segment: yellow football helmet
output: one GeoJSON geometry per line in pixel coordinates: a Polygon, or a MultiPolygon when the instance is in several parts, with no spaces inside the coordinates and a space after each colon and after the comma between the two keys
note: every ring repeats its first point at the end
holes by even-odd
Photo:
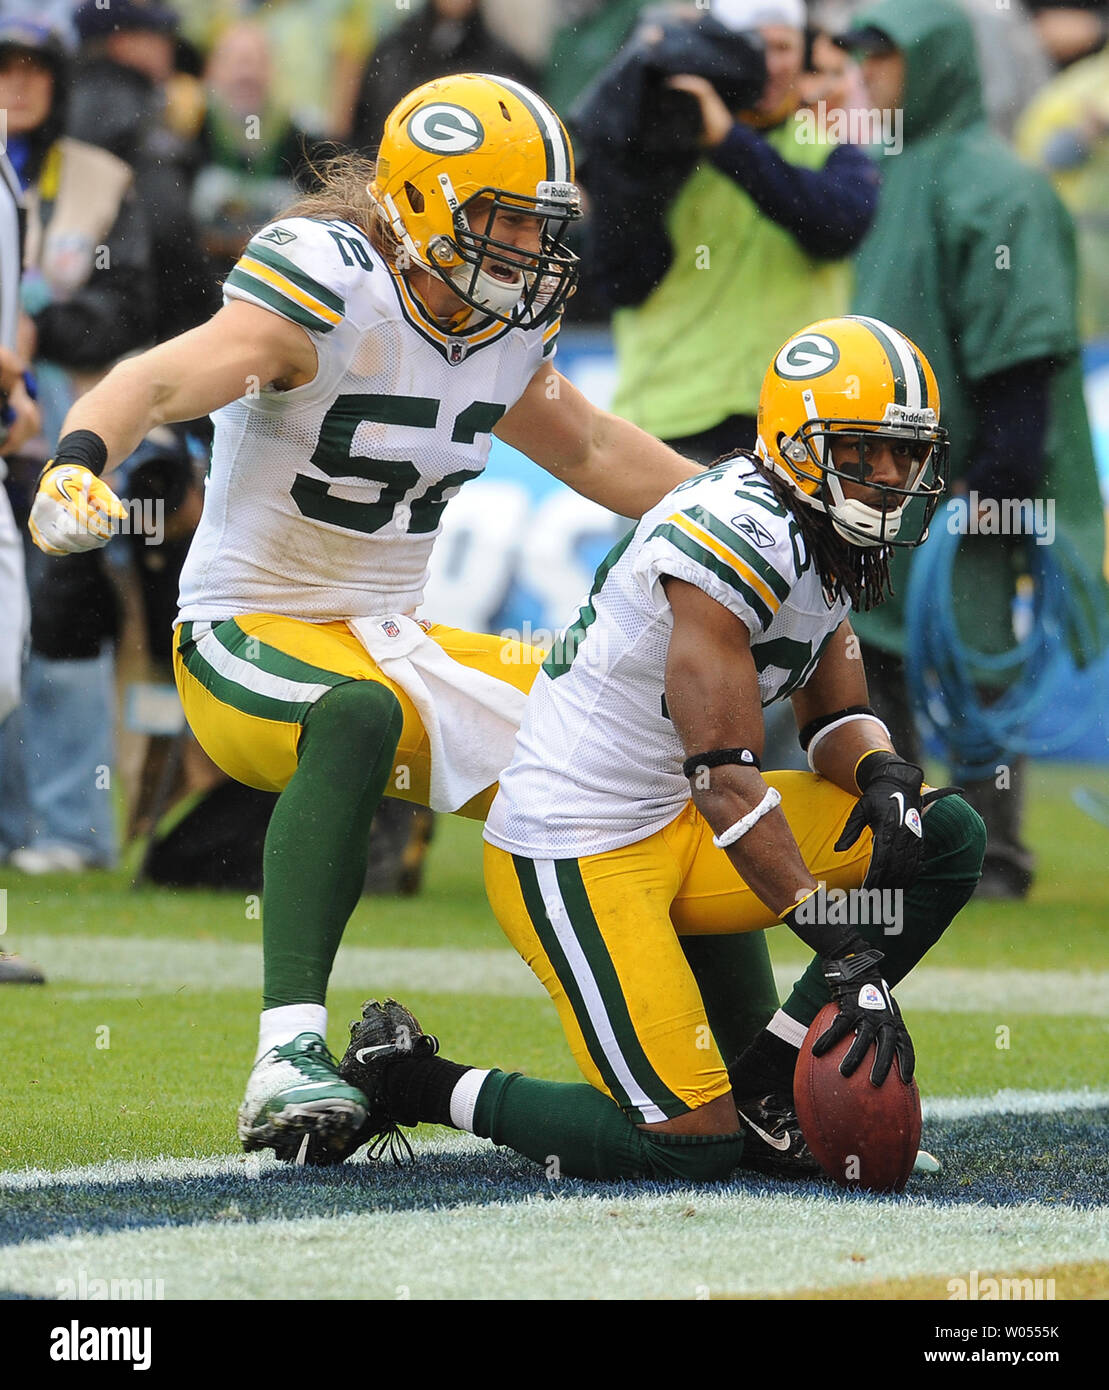
{"type": "Polygon", "coordinates": [[[849,316],[819,321],[792,335],[777,353],[763,381],[758,408],[757,454],[791,486],[805,504],[828,514],[838,534],[856,546],[917,546],[926,538],[928,525],[946,485],[949,446],[946,431],[939,427],[940,397],[935,373],[924,354],[904,334],[875,318],[849,316]],[[877,437],[908,453],[909,465],[904,487],[873,484],[868,478],[867,441],[877,437]],[[857,458],[837,468],[832,461],[831,441],[838,434],[858,438],[857,458]],[[879,506],[844,496],[843,483],[862,484],[879,494],[879,506]],[[901,533],[911,501],[919,497],[924,505],[909,512],[916,523],[901,533]]]}
{"type": "Polygon", "coordinates": [[[574,183],[574,159],[568,135],[557,115],[539,96],[513,80],[481,74],[465,74],[432,80],[407,95],[388,116],[369,195],[382,208],[388,224],[410,263],[432,271],[473,308],[504,323],[532,327],[552,319],[574,288],[579,262],[562,240],[567,224],[581,215],[580,193],[574,183]],[[540,223],[540,250],[534,256],[491,235],[499,212],[535,217],[540,223]]]}

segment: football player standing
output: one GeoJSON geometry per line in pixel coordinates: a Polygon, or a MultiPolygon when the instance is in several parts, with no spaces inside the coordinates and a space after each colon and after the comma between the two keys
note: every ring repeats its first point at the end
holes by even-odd
{"type": "Polygon", "coordinates": [[[883,599],[892,547],[919,545],[944,486],[947,448],[936,379],[924,355],[896,329],[868,317],[822,320],[789,337],[765,375],[759,406],[757,446],[680,485],[607,555],[576,621],[554,647],[532,689],[515,750],[486,823],[486,889],[505,932],[550,993],[588,1087],[463,1067],[441,1057],[397,1002],[367,1005],[340,1070],[372,1098],[372,1126],[388,1140],[397,1125],[431,1121],[470,1130],[577,1176],[724,1178],[740,1163],[783,1176],[817,1172],[793,1110],[792,1079],[799,1048],[821,1007],[834,998],[841,1012],[813,1049],[819,1054],[853,1034],[843,1072],[865,1063],[879,1085],[895,1062],[910,1080],[914,1050],[890,989],[923,957],[971,895],[980,875],[986,832],[978,815],[953,789],[927,790],[921,769],[899,758],[886,728],[868,706],[866,680],[848,613],[883,599]],[[817,954],[768,1025],[752,1031],[738,941],[782,921],[817,954]],[[762,773],[763,705],[790,698],[812,772],[762,773]]]}
{"type": "Polygon", "coordinates": [[[580,215],[570,142],[557,116],[538,96],[514,81],[469,73],[432,82],[407,95],[388,118],[376,164],[350,157],[331,167],[325,185],[253,237],[225,284],[225,306],[205,325],[118,366],[73,408],[33,505],[32,534],[39,547],[58,554],[103,544],[123,510],[99,475],[121,462],[155,425],[214,413],[215,435],[204,512],[182,575],[175,667],[186,716],[201,745],[221,768],[249,786],[281,792],[265,843],[263,911],[264,995],[257,1054],[238,1121],[243,1145],[310,1162],[340,1161],[366,1119],[366,1097],[340,1077],[326,1046],[325,990],[339,940],[363,888],[369,825],[385,791],[440,809],[484,815],[498,773],[508,760],[535,660],[502,640],[414,622],[443,508],[462,484],[483,470],[494,431],[580,493],[621,514],[639,517],[696,468],[636,428],[595,409],[551,367],[561,308],[574,285],[577,262],[562,240],[567,224],[580,215]]]}

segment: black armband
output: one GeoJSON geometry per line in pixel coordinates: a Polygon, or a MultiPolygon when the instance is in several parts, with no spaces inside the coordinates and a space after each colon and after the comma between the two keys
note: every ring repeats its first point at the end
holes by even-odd
{"type": "Polygon", "coordinates": [[[68,432],[59,442],[49,466],[57,466],[61,464],[73,464],[84,467],[98,477],[102,474],[107,463],[108,455],[107,446],[101,437],[91,430],[82,429],[68,432]]]}
{"type": "Polygon", "coordinates": [[[799,741],[802,751],[807,752],[812,741],[821,730],[838,721],[851,717],[868,716],[878,718],[873,708],[867,705],[854,705],[816,718],[808,722],[799,732],[799,741]]]}
{"type": "Polygon", "coordinates": [[[714,750],[692,756],[686,759],[682,766],[683,775],[689,780],[702,769],[709,769],[723,765],[735,764],[750,767],[756,770],[761,770],[761,762],[756,754],[748,748],[730,748],[714,750]]]}

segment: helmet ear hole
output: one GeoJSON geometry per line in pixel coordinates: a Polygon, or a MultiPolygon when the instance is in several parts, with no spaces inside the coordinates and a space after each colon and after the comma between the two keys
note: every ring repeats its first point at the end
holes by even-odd
{"type": "Polygon", "coordinates": [[[410,182],[405,182],[404,189],[408,202],[413,212],[417,215],[423,214],[425,206],[425,199],[423,193],[410,182]]]}

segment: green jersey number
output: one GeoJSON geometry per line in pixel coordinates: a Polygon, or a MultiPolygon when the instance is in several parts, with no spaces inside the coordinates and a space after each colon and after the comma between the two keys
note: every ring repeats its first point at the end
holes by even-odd
{"type": "Polygon", "coordinates": [[[824,650],[834,634],[834,630],[824,637],[814,653],[811,643],[806,643],[787,638],[780,638],[752,644],[752,654],[757,671],[761,674],[771,664],[787,672],[786,679],[774,698],[783,698],[805,684],[815,669],[824,650]]]}
{"type": "Polygon", "coordinates": [[[629,545],[634,535],[634,529],[629,531],[612,548],[596,571],[592,588],[585,604],[581,607],[577,620],[561,634],[554,644],[542,667],[549,677],[556,679],[566,674],[572,664],[578,649],[597,616],[595,601],[609,574],[629,545]]]}
{"type": "MultiPolygon", "coordinates": [[[[332,480],[359,480],[383,485],[375,502],[361,502],[333,495],[330,482],[298,473],[290,493],[302,515],[348,530],[372,534],[389,524],[400,504],[406,503],[409,509],[408,534],[425,534],[436,530],[447,499],[443,494],[480,474],[480,469],[459,469],[427,487],[419,497],[410,495],[421,481],[418,469],[412,461],[373,458],[352,454],[354,434],[363,422],[435,429],[441,402],[434,398],[398,395],[352,394],[338,397],[324,417],[311,462],[332,480]]],[[[505,405],[480,401],[468,405],[455,419],[451,442],[472,444],[477,434],[490,432],[506,411],[505,405]]]]}

